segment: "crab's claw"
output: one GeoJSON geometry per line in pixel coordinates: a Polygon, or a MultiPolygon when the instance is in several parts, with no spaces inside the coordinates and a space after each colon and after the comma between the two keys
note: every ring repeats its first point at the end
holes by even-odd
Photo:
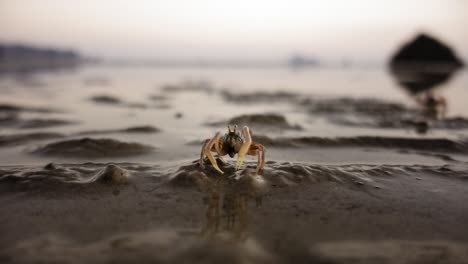
{"type": "Polygon", "coordinates": [[[244,138],[244,142],[240,149],[238,153],[238,158],[236,164],[236,170],[239,170],[242,166],[246,155],[249,150],[252,143],[252,141],[249,129],[247,126],[244,126],[242,132],[244,138]]]}

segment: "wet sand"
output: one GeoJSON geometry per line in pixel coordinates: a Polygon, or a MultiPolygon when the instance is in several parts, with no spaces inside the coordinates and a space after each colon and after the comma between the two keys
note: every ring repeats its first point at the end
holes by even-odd
{"type": "MultiPolygon", "coordinates": [[[[303,90],[264,90],[230,89],[203,81],[180,81],[179,72],[172,82],[156,85],[154,80],[144,82],[153,71],[135,81],[133,75],[145,71],[122,69],[117,75],[94,69],[64,77],[54,85],[54,77],[42,81],[46,86],[35,88],[39,98],[59,98],[49,107],[39,100],[31,102],[22,97],[20,84],[16,94],[9,94],[11,102],[0,102],[0,219],[0,263],[221,263],[468,263],[468,210],[465,202],[468,197],[467,109],[452,113],[444,120],[429,119],[427,134],[420,134],[415,130],[425,115],[415,105],[405,101],[375,96],[319,95],[303,90]],[[225,173],[221,175],[206,161],[206,170],[200,170],[198,159],[203,141],[233,122],[251,127],[254,141],[266,146],[266,164],[262,173],[255,175],[257,159],[249,156],[241,171],[234,170],[236,160],[225,157],[217,162],[225,173]],[[76,122],[22,128],[12,121],[39,120],[72,120],[76,122]],[[81,88],[71,91],[60,90],[63,80],[81,88]],[[105,81],[88,82],[94,75],[105,81]],[[137,88],[131,94],[126,91],[129,86],[137,88]]],[[[10,86],[16,84],[1,80],[10,86]]]]}
{"type": "Polygon", "coordinates": [[[89,260],[95,263],[109,263],[120,259],[144,261],[190,262],[195,259],[204,263],[217,263],[220,259],[237,256],[229,261],[240,264],[245,261],[305,263],[316,261],[338,263],[379,261],[413,263],[435,259],[443,263],[464,263],[468,246],[466,224],[468,220],[466,182],[468,177],[466,164],[439,166],[359,165],[321,165],[268,161],[263,176],[253,176],[255,164],[250,164],[246,170],[236,174],[231,163],[220,166],[227,173],[222,177],[210,168],[205,172],[200,171],[196,162],[178,166],[165,166],[134,164],[61,164],[49,165],[44,168],[30,167],[7,167],[0,170],[2,217],[2,258],[13,263],[33,263],[55,259],[66,264],[89,260]]]}

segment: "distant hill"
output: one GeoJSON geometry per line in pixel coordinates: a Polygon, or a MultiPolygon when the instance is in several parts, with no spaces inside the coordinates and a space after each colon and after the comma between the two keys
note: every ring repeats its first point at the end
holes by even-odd
{"type": "Polygon", "coordinates": [[[312,58],[300,55],[293,55],[289,60],[288,64],[291,67],[297,68],[304,67],[318,66],[319,64],[319,60],[315,58],[312,58]]]}
{"type": "Polygon", "coordinates": [[[57,70],[67,68],[72,68],[77,66],[81,59],[80,55],[74,51],[65,49],[45,48],[41,48],[32,46],[12,44],[0,44],[0,73],[24,73],[42,70],[57,70]]]}

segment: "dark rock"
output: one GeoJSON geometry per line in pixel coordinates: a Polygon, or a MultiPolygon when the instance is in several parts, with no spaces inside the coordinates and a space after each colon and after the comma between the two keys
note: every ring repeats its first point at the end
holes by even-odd
{"type": "Polygon", "coordinates": [[[425,91],[429,90],[444,83],[450,79],[454,73],[464,65],[462,61],[456,55],[452,48],[431,36],[425,34],[421,34],[413,40],[403,45],[395,55],[391,58],[390,65],[391,72],[396,78],[398,82],[412,94],[416,94],[425,91]]]}
{"type": "Polygon", "coordinates": [[[455,54],[452,48],[433,37],[425,34],[419,34],[416,38],[409,42],[404,44],[395,55],[391,58],[391,64],[394,65],[402,63],[402,64],[411,63],[440,63],[449,64],[460,67],[463,63],[455,54]]]}

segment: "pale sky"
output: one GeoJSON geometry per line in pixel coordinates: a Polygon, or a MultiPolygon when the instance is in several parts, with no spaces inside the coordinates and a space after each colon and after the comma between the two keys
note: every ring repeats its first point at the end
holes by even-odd
{"type": "Polygon", "coordinates": [[[310,0],[299,1],[291,0],[170,0],[166,1],[150,0],[0,0],[0,41],[27,43],[75,48],[85,54],[125,58],[172,58],[185,59],[204,58],[209,59],[270,60],[283,59],[294,53],[316,56],[323,59],[338,60],[342,58],[369,61],[383,61],[395,51],[402,41],[407,40],[420,31],[431,33],[453,46],[462,59],[468,60],[468,0],[324,0],[320,1],[310,0]]]}

